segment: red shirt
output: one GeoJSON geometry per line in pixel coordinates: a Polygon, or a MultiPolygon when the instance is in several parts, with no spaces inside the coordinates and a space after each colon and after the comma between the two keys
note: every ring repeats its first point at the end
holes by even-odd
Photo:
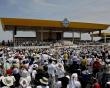
{"type": "Polygon", "coordinates": [[[8,69],[7,71],[6,69],[6,74],[7,74],[11,75],[12,73],[12,69],[8,69]]]}
{"type": "Polygon", "coordinates": [[[93,88],[100,88],[100,84],[99,83],[95,83],[93,86],[93,88]]]}

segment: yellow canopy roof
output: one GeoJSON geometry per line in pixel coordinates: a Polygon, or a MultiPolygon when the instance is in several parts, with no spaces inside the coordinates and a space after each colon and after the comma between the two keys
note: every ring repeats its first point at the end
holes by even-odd
{"type": "Polygon", "coordinates": [[[13,27],[43,27],[44,29],[47,28],[54,28],[63,30],[63,28],[66,29],[68,31],[69,30],[74,31],[74,30],[78,31],[76,30],[81,31],[94,31],[105,30],[110,26],[107,24],[102,24],[90,23],[76,22],[69,22],[69,23],[68,27],[64,28],[63,22],[61,21],[47,20],[42,20],[32,19],[28,19],[14,18],[1,18],[1,22],[4,30],[13,30],[13,27]]]}

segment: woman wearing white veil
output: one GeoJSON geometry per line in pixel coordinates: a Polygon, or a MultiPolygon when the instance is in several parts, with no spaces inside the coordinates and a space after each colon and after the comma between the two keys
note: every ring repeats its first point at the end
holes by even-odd
{"type": "Polygon", "coordinates": [[[81,88],[81,84],[78,80],[78,74],[77,73],[73,73],[70,80],[69,87],[70,88],[81,88]]]}

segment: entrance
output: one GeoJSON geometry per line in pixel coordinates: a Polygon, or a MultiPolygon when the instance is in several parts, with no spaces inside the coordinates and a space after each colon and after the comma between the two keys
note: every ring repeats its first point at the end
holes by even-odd
{"type": "Polygon", "coordinates": [[[60,32],[56,33],[57,35],[57,40],[61,40],[62,36],[62,33],[58,33],[60,32]]]}

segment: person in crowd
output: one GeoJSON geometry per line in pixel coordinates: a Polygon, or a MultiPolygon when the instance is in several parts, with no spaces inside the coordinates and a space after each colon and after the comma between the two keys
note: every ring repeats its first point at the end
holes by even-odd
{"type": "Polygon", "coordinates": [[[91,85],[93,76],[94,77],[98,77],[97,78],[96,82],[95,80],[92,87],[95,88],[100,87],[105,88],[105,87],[110,80],[109,79],[110,68],[109,61],[109,56],[108,51],[109,53],[109,47],[85,47],[81,46],[83,47],[79,47],[73,48],[74,47],[69,48],[65,47],[59,48],[54,47],[46,49],[44,48],[39,49],[37,48],[21,48],[17,49],[13,48],[5,47],[0,48],[0,88],[4,87],[13,88],[33,88],[31,87],[38,88],[87,88],[85,87],[89,88],[88,85],[92,86],[91,85]],[[108,60],[107,64],[106,61],[106,60],[108,60]],[[103,71],[102,68],[102,64],[103,66],[103,71]],[[98,83],[97,81],[98,79],[98,83]]]}
{"type": "Polygon", "coordinates": [[[97,59],[93,62],[93,74],[95,78],[97,75],[97,74],[101,68],[101,65],[99,61],[99,58],[95,58],[97,59]]]}
{"type": "Polygon", "coordinates": [[[95,78],[94,77],[93,82],[92,88],[101,88],[100,84],[99,84],[97,79],[95,78]]]}
{"type": "Polygon", "coordinates": [[[79,80],[78,82],[78,74],[77,73],[73,73],[71,77],[70,84],[69,83],[69,88],[81,88],[81,84],[79,80]]]}
{"type": "Polygon", "coordinates": [[[43,78],[39,80],[41,84],[35,88],[49,88],[48,83],[48,78],[44,77],[41,77],[43,78]]]}
{"type": "Polygon", "coordinates": [[[65,76],[65,72],[63,64],[59,63],[58,62],[56,69],[56,74],[59,81],[61,81],[61,78],[65,76]]]}
{"type": "Polygon", "coordinates": [[[61,88],[69,88],[69,85],[70,77],[71,76],[67,75],[61,78],[61,88]]]}
{"type": "Polygon", "coordinates": [[[83,70],[87,69],[87,66],[88,64],[86,56],[82,56],[81,65],[81,69],[83,70]]]}
{"type": "Polygon", "coordinates": [[[50,84],[50,88],[55,88],[55,81],[56,69],[56,65],[54,64],[53,63],[52,59],[49,59],[48,70],[49,77],[49,81],[51,85],[50,84]]]}

